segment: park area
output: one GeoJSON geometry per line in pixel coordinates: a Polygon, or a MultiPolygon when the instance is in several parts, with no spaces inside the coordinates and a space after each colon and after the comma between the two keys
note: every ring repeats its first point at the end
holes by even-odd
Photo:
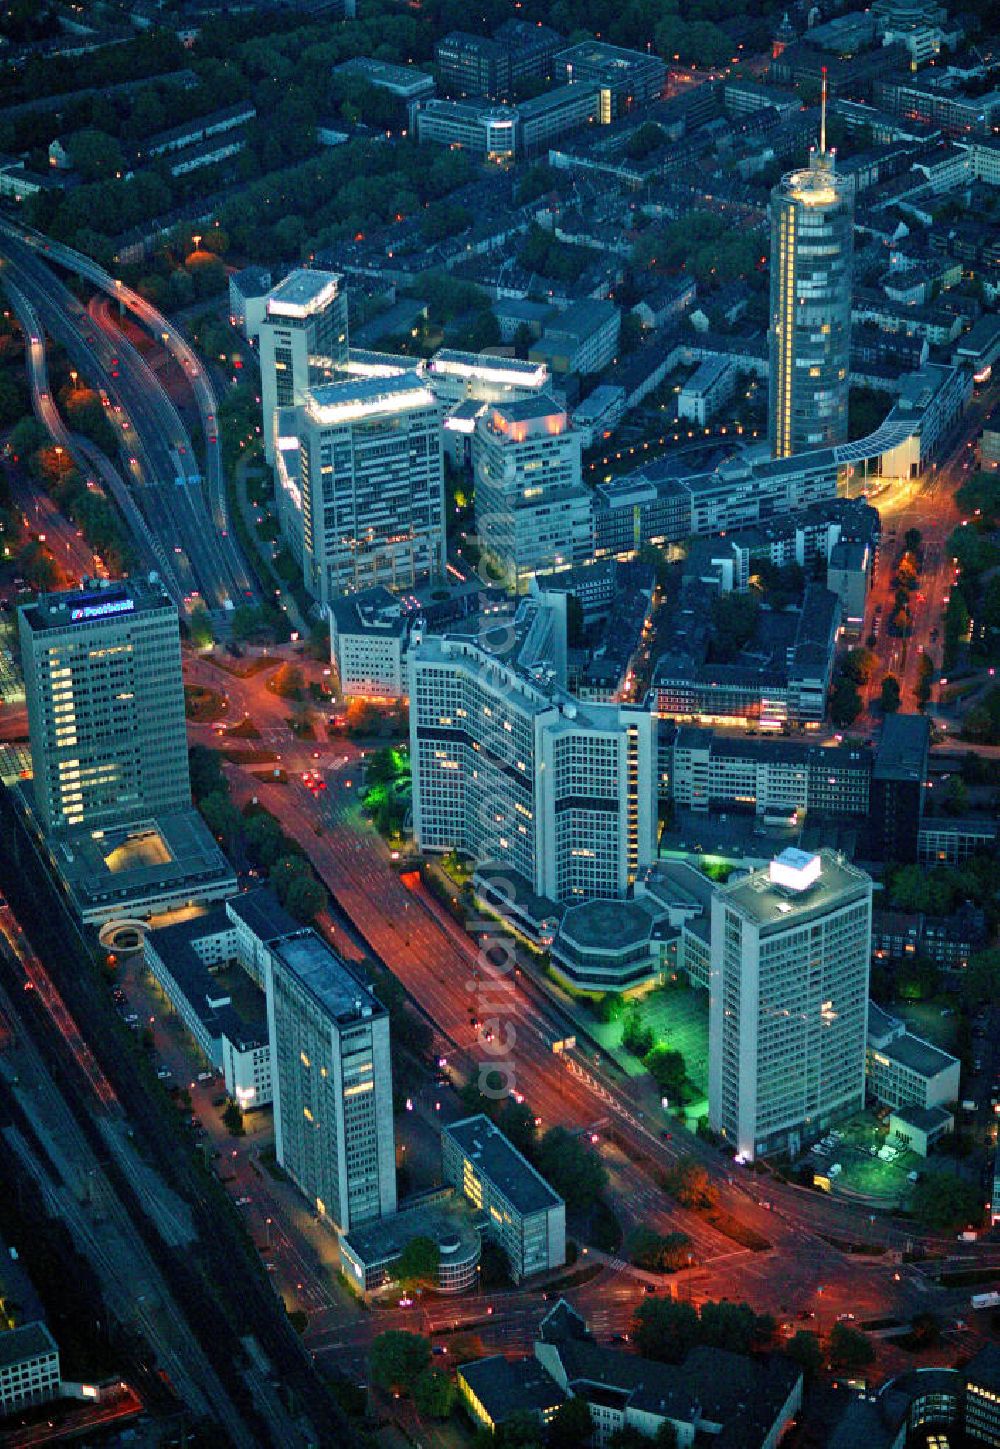
{"type": "MultiPolygon", "coordinates": [[[[651,1070],[650,1055],[678,1052],[683,1059],[684,1080],[681,1092],[686,1116],[696,1117],[704,1114],[708,1087],[708,994],[679,981],[627,1001],[614,998],[601,1010],[610,1013],[610,1020],[597,1020],[589,1027],[593,1036],[629,1076],[639,1076],[651,1070]]],[[[663,1086],[667,1096],[673,1095],[668,1086],[663,1086]]]]}

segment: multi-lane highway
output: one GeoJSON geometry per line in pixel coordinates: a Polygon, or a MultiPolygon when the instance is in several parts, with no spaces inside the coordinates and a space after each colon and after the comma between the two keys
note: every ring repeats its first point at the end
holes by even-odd
{"type": "Polygon", "coordinates": [[[53,241],[27,227],[0,222],[0,228],[14,229],[24,242],[43,254],[46,258],[88,281],[112,298],[138,322],[155,341],[163,346],[181,369],[192,391],[200,419],[204,442],[205,476],[210,514],[215,527],[219,551],[239,593],[250,599],[256,598],[256,582],[230,530],[225,493],[217,414],[218,406],[210,376],[181,331],[143,297],[114,277],[92,259],[71,248],[53,241]]]}
{"type": "MultiPolygon", "coordinates": [[[[158,570],[175,603],[181,605],[183,592],[174,567],[173,558],[153,535],[126,482],[111,460],[87,439],[69,432],[50,391],[42,325],[37,311],[18,287],[6,276],[6,292],[25,333],[27,358],[34,411],[58,447],[63,447],[84,476],[91,475],[102,482],[117,504],[148,565],[158,570]]],[[[44,503],[52,532],[62,536],[67,550],[67,562],[76,564],[81,575],[98,572],[96,560],[47,498],[44,503]]]]}
{"type": "MultiPolygon", "coordinates": [[[[34,308],[41,326],[64,346],[75,367],[110,398],[112,422],[121,429],[123,453],[136,500],[155,542],[158,567],[175,575],[180,593],[189,604],[201,598],[208,608],[223,612],[256,598],[255,588],[232,540],[224,514],[214,400],[192,353],[184,370],[212,421],[206,424],[207,455],[212,463],[210,482],[201,481],[192,443],[168,394],[143,359],[106,315],[93,319],[49,267],[50,250],[55,247],[64,266],[72,264],[53,243],[23,235],[8,222],[0,220],[0,247],[4,277],[34,308]]],[[[190,353],[164,319],[162,335],[190,353]]],[[[73,270],[84,270],[84,257],[73,270]]]]}

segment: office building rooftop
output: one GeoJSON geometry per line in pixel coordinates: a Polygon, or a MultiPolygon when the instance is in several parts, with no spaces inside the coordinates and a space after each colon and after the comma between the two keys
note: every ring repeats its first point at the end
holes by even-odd
{"type": "Polygon", "coordinates": [[[338,273],[300,268],[293,271],[270,292],[267,301],[267,315],[275,317],[293,319],[303,319],[320,311],[337,295],[342,279],[338,273]]]}
{"type": "Polygon", "coordinates": [[[925,779],[930,738],[930,722],[925,716],[916,714],[889,714],[884,718],[875,755],[874,772],[876,779],[921,782],[925,779]]]}
{"type": "Polygon", "coordinates": [[[867,875],[827,848],[813,855],[790,847],[781,853],[766,870],[757,870],[738,881],[719,888],[725,904],[761,928],[784,923],[792,924],[795,916],[805,915],[832,905],[843,891],[865,887],[869,882],[867,875]]]}
{"type": "Polygon", "coordinates": [[[310,418],[321,426],[330,426],[381,414],[435,405],[435,397],[422,374],[403,373],[393,376],[368,378],[343,382],[324,383],[310,389],[306,395],[305,410],[310,418]]]}
{"type": "Polygon", "coordinates": [[[384,1009],[366,984],[361,981],[312,929],[306,929],[293,936],[284,937],[272,947],[272,954],[314,999],[320,1007],[340,1024],[347,1024],[361,1017],[370,1018],[384,1013],[384,1009]]]}
{"type": "Polygon", "coordinates": [[[98,623],[132,614],[165,609],[174,611],[174,606],[164,586],[153,576],[149,580],[95,581],[82,589],[41,594],[33,601],[21,607],[20,614],[33,633],[67,628],[90,623],[98,623]]]}
{"type": "Polygon", "coordinates": [[[485,1115],[481,1114],[451,1124],[442,1130],[489,1180],[499,1189],[518,1212],[527,1215],[559,1206],[563,1201],[494,1124],[485,1115]]]}

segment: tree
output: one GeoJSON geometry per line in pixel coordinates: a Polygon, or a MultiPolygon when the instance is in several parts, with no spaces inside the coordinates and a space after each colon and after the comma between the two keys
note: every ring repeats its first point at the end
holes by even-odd
{"type": "Polygon", "coordinates": [[[962,978],[961,985],[962,998],[968,1005],[977,1006],[1000,998],[1000,949],[991,947],[971,955],[967,969],[962,978]]]}
{"type": "Polygon", "coordinates": [[[217,752],[203,745],[192,745],[188,752],[190,777],[192,794],[196,803],[212,793],[228,791],[228,786],[222,771],[222,760],[217,752]]]}
{"type": "Polygon", "coordinates": [[[122,173],[126,168],[124,156],[119,142],[113,137],[99,130],[87,129],[78,132],[69,138],[68,149],[71,161],[85,181],[93,181],[115,177],[116,173],[122,173]]]}
{"type": "Polygon", "coordinates": [[[633,1425],[625,1424],[615,1430],[607,1441],[608,1449],[650,1449],[650,1445],[657,1443],[633,1425]]]}
{"type": "Polygon", "coordinates": [[[766,1346],[774,1336],[775,1322],[768,1314],[758,1315],[747,1303],[719,1302],[708,1301],[703,1304],[700,1313],[700,1341],[709,1346],[744,1354],[766,1346]]]}
{"type": "Polygon", "coordinates": [[[561,1196],[579,1210],[591,1208],[607,1184],[607,1173],[598,1156],[564,1128],[557,1126],[549,1130],[543,1137],[538,1150],[538,1170],[561,1196]]]}
{"type": "Polygon", "coordinates": [[[12,429],[8,440],[13,456],[20,458],[27,458],[49,442],[49,433],[33,416],[28,415],[21,419],[12,429]]]}
{"type": "Polygon", "coordinates": [[[421,1335],[401,1330],[389,1330],[378,1335],[373,1339],[369,1353],[369,1366],[372,1383],[387,1392],[406,1393],[411,1392],[418,1378],[431,1366],[431,1349],[429,1341],[421,1335]]]}
{"type": "Polygon", "coordinates": [[[230,800],[227,791],[217,789],[200,800],[198,806],[204,820],[212,834],[230,849],[238,838],[243,824],[243,817],[230,800]]]}
{"type": "Polygon", "coordinates": [[[255,861],[265,869],[269,871],[286,852],[287,840],[277,819],[266,810],[258,810],[245,817],[244,834],[247,847],[255,861]]]}
{"type": "Polygon", "coordinates": [[[243,1136],[245,1131],[242,1111],[237,1102],[230,1098],[226,1103],[222,1115],[223,1123],[232,1136],[243,1136]]]}
{"type": "Polygon", "coordinates": [[[665,1191],[683,1206],[693,1209],[710,1208],[715,1205],[717,1198],[716,1191],[706,1169],[697,1163],[688,1161],[679,1164],[663,1172],[662,1183],[665,1191]]]}
{"type": "Polygon", "coordinates": [[[701,1338],[697,1310],[689,1303],[664,1299],[648,1299],[637,1308],[635,1324],[635,1340],[640,1353],[644,1357],[670,1363],[680,1363],[701,1338]]]}
{"type": "Polygon", "coordinates": [[[327,905],[327,892],[325,886],[312,874],[297,874],[288,884],[285,895],[284,904],[291,915],[305,923],[311,922],[327,905]]]}
{"type": "Polygon", "coordinates": [[[834,681],[830,697],[830,712],[833,723],[843,728],[851,725],[856,720],[862,709],[861,697],[855,685],[848,677],[842,675],[834,681]]]}
{"type": "Polygon", "coordinates": [[[916,696],[919,707],[923,710],[929,702],[931,697],[934,668],[933,659],[927,654],[922,652],[918,664],[918,675],[916,687],[916,696]]]}
{"type": "Polygon", "coordinates": [[[440,1250],[434,1239],[424,1235],[418,1235],[409,1240],[394,1267],[395,1276],[406,1286],[437,1286],[440,1261],[440,1250]]]}
{"type": "Polygon", "coordinates": [[[645,1066],[656,1083],[661,1093],[670,1097],[680,1096],[686,1076],[685,1060],[682,1053],[659,1044],[646,1054],[643,1060],[645,1066]]]}
{"type": "Polygon", "coordinates": [[[625,1249],[628,1260],[636,1266],[652,1272],[672,1272],[686,1265],[691,1256],[691,1240],[682,1231],[662,1235],[643,1225],[639,1225],[630,1232],[626,1241],[625,1249]]]}
{"type": "Polygon", "coordinates": [[[834,1325],[829,1338],[829,1352],[831,1362],[836,1369],[841,1370],[863,1368],[875,1359],[875,1349],[871,1341],[866,1335],[844,1323],[839,1322],[834,1325]]]}
{"type": "Polygon", "coordinates": [[[870,680],[875,660],[875,655],[873,651],[862,647],[855,647],[848,651],[841,663],[841,672],[843,676],[856,684],[865,684],[870,680]]]}
{"type": "Polygon", "coordinates": [[[592,1443],[593,1421],[589,1405],[584,1398],[574,1396],[564,1401],[559,1407],[548,1425],[546,1440],[547,1449],[582,1449],[592,1443]]]}
{"type": "Polygon", "coordinates": [[[623,1024],[622,1043],[624,1049],[643,1059],[652,1049],[655,1042],[652,1030],[642,1019],[640,1007],[633,1001],[627,1009],[623,1024]]]}
{"type": "Polygon", "coordinates": [[[915,1187],[911,1200],[911,1209],[916,1220],[924,1227],[941,1232],[977,1224],[982,1218],[982,1200],[975,1186],[956,1176],[941,1171],[927,1171],[915,1187]]]}
{"type": "MultiPolygon", "coordinates": [[[[288,890],[293,880],[309,875],[311,868],[304,856],[293,846],[292,850],[280,857],[269,870],[269,882],[283,905],[285,902],[288,890]]],[[[285,840],[286,847],[292,843],[285,840]]]]}
{"type": "Polygon", "coordinates": [[[669,1420],[664,1420],[658,1428],[653,1440],[655,1449],[678,1449],[679,1440],[677,1431],[673,1423],[669,1420]]]}
{"type": "Polygon", "coordinates": [[[823,1355],[817,1334],[800,1329],[784,1347],[783,1352],[800,1366],[806,1379],[811,1380],[822,1369],[823,1355]]]}
{"type": "Polygon", "coordinates": [[[289,700],[297,700],[302,697],[305,685],[303,671],[299,666],[286,662],[281,664],[271,681],[271,688],[279,697],[289,700]]]}
{"type": "Polygon", "coordinates": [[[952,774],[948,780],[944,791],[943,808],[949,815],[962,816],[967,812],[969,804],[969,790],[959,774],[952,774]]]}
{"type": "MultiPolygon", "coordinates": [[[[491,1434],[485,1430],[484,1449],[540,1449],[544,1442],[544,1430],[537,1414],[529,1410],[520,1410],[513,1414],[491,1434]]],[[[476,1449],[480,1449],[480,1442],[477,1435],[475,1443],[476,1449]]]]}
{"type": "Polygon", "coordinates": [[[723,662],[732,660],[750,640],[756,626],[759,610],[758,602],[751,593],[726,593],[713,600],[712,613],[714,627],[713,652],[716,659],[723,662]]]}
{"type": "Polygon", "coordinates": [[[884,714],[897,712],[901,702],[901,692],[898,679],[891,675],[886,675],[882,682],[880,696],[880,706],[884,714]]]}
{"type": "Polygon", "coordinates": [[[417,1411],[423,1417],[437,1419],[447,1419],[454,1405],[456,1394],[455,1386],[447,1374],[431,1369],[426,1369],[415,1380],[412,1390],[413,1401],[417,1411]]]}
{"type": "Polygon", "coordinates": [[[518,1102],[513,1098],[507,1098],[496,1120],[500,1129],[519,1151],[530,1158],[534,1155],[536,1140],[535,1112],[526,1102],[518,1102]]]}

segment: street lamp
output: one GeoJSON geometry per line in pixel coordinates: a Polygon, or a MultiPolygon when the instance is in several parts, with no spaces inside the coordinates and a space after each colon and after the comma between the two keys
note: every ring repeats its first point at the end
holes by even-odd
{"type": "Polygon", "coordinates": [[[78,374],[75,369],[71,369],[69,375],[74,389],[75,391],[78,379],[78,374]]]}

